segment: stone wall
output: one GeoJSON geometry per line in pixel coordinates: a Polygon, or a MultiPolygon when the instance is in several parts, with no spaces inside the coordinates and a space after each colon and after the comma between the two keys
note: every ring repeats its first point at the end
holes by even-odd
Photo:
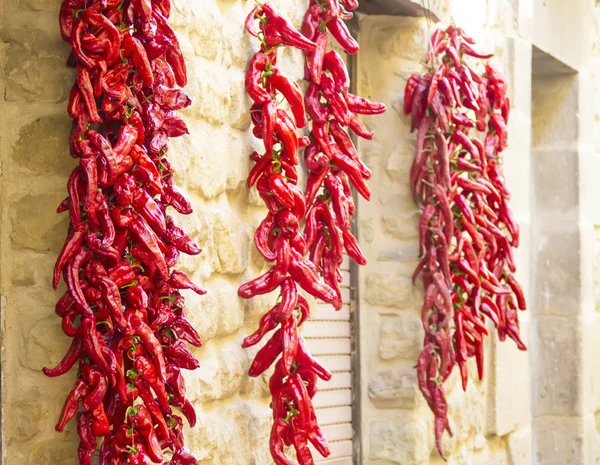
{"type": "MultiPolygon", "coordinates": [[[[173,141],[169,153],[177,172],[176,183],[184,188],[192,198],[195,214],[177,219],[205,251],[198,257],[183,256],[179,265],[210,292],[202,298],[186,293],[189,315],[205,342],[197,352],[202,368],[187,375],[188,393],[198,412],[198,426],[187,433],[188,444],[205,465],[269,464],[268,439],[271,415],[266,378],[249,379],[246,374],[251,354],[240,347],[244,335],[252,331],[267,306],[267,299],[255,299],[251,304],[236,297],[239,284],[261,272],[264,265],[253,248],[252,233],[265,214],[260,197],[244,187],[250,164],[248,156],[256,142],[250,134],[249,103],[242,85],[247,62],[255,47],[243,30],[243,21],[255,3],[251,1],[176,0],[171,21],[179,36],[187,61],[190,80],[186,89],[194,103],[184,113],[191,135],[173,141]]],[[[66,194],[66,181],[74,164],[68,153],[69,118],[66,113],[66,100],[75,75],[65,65],[70,49],[60,39],[58,24],[59,1],[4,0],[1,5],[0,92],[2,101],[0,114],[1,190],[1,217],[2,371],[3,465],[75,465],[77,440],[73,422],[62,435],[53,431],[62,405],[75,379],[75,372],[58,379],[47,379],[40,371],[43,366],[54,366],[68,349],[69,339],[62,334],[60,320],[54,313],[54,304],[65,288],[56,293],[51,290],[51,270],[67,232],[68,218],[53,213],[66,194]]],[[[302,55],[286,51],[282,54],[281,65],[292,76],[302,77],[302,55]]],[[[299,25],[308,2],[301,1],[282,1],[282,9],[299,25]]]]}
{"type": "MultiPolygon", "coordinates": [[[[472,379],[463,394],[456,372],[448,382],[451,424],[455,435],[444,442],[450,464],[530,465],[595,465],[600,457],[600,370],[596,361],[600,348],[600,210],[597,206],[600,141],[600,48],[598,44],[600,17],[591,0],[432,0],[433,19],[454,20],[476,37],[482,49],[495,51],[507,74],[513,106],[505,170],[513,196],[512,204],[524,231],[517,257],[519,276],[529,297],[530,313],[523,316],[523,335],[531,350],[524,355],[511,343],[488,342],[486,349],[487,375],[483,382],[472,379]]],[[[256,192],[247,192],[244,181],[249,169],[248,155],[257,144],[249,132],[249,105],[243,89],[243,73],[254,46],[242,29],[243,19],[255,2],[248,0],[176,0],[172,19],[188,62],[193,105],[184,112],[192,135],[173,141],[170,155],[178,172],[176,182],[192,196],[195,214],[177,219],[205,249],[200,257],[183,257],[180,265],[210,292],[204,297],[186,294],[189,312],[206,344],[196,352],[202,368],[188,375],[188,388],[199,415],[198,426],[186,434],[203,465],[262,465],[270,463],[267,447],[270,412],[266,378],[251,380],[245,375],[252,353],[240,348],[241,340],[256,324],[271,298],[243,302],[236,296],[237,285],[260,272],[264,265],[252,247],[252,233],[265,213],[256,192]]],[[[52,308],[59,295],[50,289],[50,273],[67,231],[67,217],[53,214],[57,204],[66,196],[66,180],[74,164],[68,154],[66,100],[74,75],[65,65],[69,47],[60,40],[57,21],[58,1],[6,0],[0,3],[0,94],[3,100],[0,115],[0,279],[2,322],[2,465],[75,465],[77,440],[73,425],[61,436],[53,428],[75,373],[59,379],[46,379],[39,370],[58,361],[69,346],[52,308]]],[[[409,279],[416,264],[418,212],[411,199],[407,179],[415,143],[401,110],[405,79],[419,68],[431,24],[423,17],[361,16],[358,26],[361,52],[355,63],[358,93],[388,103],[389,113],[366,121],[378,132],[375,140],[359,147],[373,171],[373,202],[359,204],[359,237],[370,263],[358,274],[361,395],[358,411],[362,465],[439,465],[443,462],[434,450],[432,417],[416,386],[414,366],[421,346],[422,330],[418,314],[423,289],[412,286],[409,279]]],[[[420,13],[417,0],[365,0],[374,13],[420,13]]],[[[285,51],[280,62],[289,74],[302,77],[301,56],[285,51]]],[[[298,25],[308,1],[288,0],[278,2],[298,25]]]]}
{"type": "MultiPolygon", "coordinates": [[[[368,16],[361,19],[359,30],[361,45],[371,52],[358,56],[359,93],[390,104],[389,112],[383,117],[369,121],[378,133],[375,142],[361,144],[361,149],[373,171],[374,202],[360,204],[360,237],[370,263],[361,272],[362,299],[360,303],[362,356],[371,362],[363,365],[363,397],[362,401],[363,463],[376,465],[441,463],[433,442],[433,417],[419,391],[414,367],[422,345],[423,332],[420,317],[423,290],[420,284],[413,288],[410,278],[418,262],[418,220],[420,216],[410,193],[408,179],[414,152],[414,134],[410,134],[409,118],[402,114],[404,84],[411,73],[421,71],[425,45],[431,32],[426,18],[402,18],[386,16],[368,16]]],[[[483,382],[476,381],[476,368],[470,365],[472,377],[465,393],[460,386],[459,374],[456,370],[447,383],[450,417],[454,438],[444,438],[444,448],[451,464],[524,464],[530,462],[531,444],[529,397],[528,355],[520,352],[509,342],[503,345],[488,341],[486,348],[487,373],[483,382]]],[[[509,66],[507,71],[514,108],[511,124],[511,149],[506,154],[508,180],[514,194],[512,205],[523,226],[525,242],[518,255],[519,275],[526,285],[529,268],[527,250],[529,200],[528,171],[521,168],[529,158],[528,130],[529,126],[528,91],[523,100],[515,92],[517,75],[529,80],[530,56],[518,49],[518,41],[506,38],[492,11],[485,4],[472,6],[470,15],[460,22],[471,34],[475,34],[481,49],[496,50],[499,59],[512,65],[517,59],[525,69],[509,66]]],[[[523,323],[523,335],[527,341],[528,325],[526,316],[523,323]]]]}
{"type": "MultiPolygon", "coordinates": [[[[445,438],[444,446],[451,464],[598,464],[598,382],[597,353],[599,258],[598,159],[598,135],[593,142],[594,126],[598,130],[598,46],[594,46],[594,59],[590,60],[591,44],[597,43],[598,23],[593,1],[514,1],[492,0],[477,2],[456,0],[433,3],[433,17],[458,23],[477,39],[480,49],[494,50],[506,73],[513,107],[509,128],[509,148],[505,155],[506,178],[513,195],[511,204],[521,224],[523,241],[517,253],[518,275],[528,294],[529,312],[522,316],[522,331],[530,349],[529,354],[519,353],[512,344],[489,341],[486,349],[487,375],[483,382],[472,382],[463,394],[456,372],[448,382],[450,418],[455,438],[445,438]]],[[[413,154],[414,135],[409,134],[408,120],[402,113],[402,90],[410,73],[419,71],[432,18],[401,18],[389,16],[363,16],[359,28],[363,54],[358,57],[358,92],[391,105],[389,114],[368,121],[377,131],[377,138],[360,146],[373,170],[374,202],[359,204],[360,238],[370,262],[360,273],[361,298],[360,303],[362,374],[362,463],[377,465],[442,463],[432,443],[432,416],[418,393],[414,369],[422,335],[419,314],[423,290],[409,283],[416,262],[418,213],[408,191],[408,175],[413,154]]],[[[372,2],[377,13],[387,13],[379,4],[409,4],[404,0],[372,2]]]]}

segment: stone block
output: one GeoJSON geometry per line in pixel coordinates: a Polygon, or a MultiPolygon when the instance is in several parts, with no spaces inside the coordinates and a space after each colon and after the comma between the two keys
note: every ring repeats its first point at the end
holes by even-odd
{"type": "Polygon", "coordinates": [[[400,144],[394,148],[388,157],[385,166],[385,171],[386,173],[392,181],[400,183],[409,183],[410,170],[414,156],[414,144],[400,144]]]}
{"type": "Polygon", "coordinates": [[[583,418],[584,426],[584,445],[585,463],[591,463],[593,464],[600,463],[600,440],[599,436],[600,426],[600,411],[597,411],[596,414],[591,414],[587,415],[583,418]]]}
{"type": "Polygon", "coordinates": [[[209,126],[199,125],[193,129],[186,146],[184,156],[188,157],[190,165],[188,174],[185,178],[190,189],[204,199],[212,199],[227,191],[237,190],[245,181],[249,170],[250,162],[248,157],[251,151],[245,144],[245,140],[239,131],[219,131],[209,126]],[[215,154],[227,154],[219,158],[216,162],[215,154]]]}
{"type": "Polygon", "coordinates": [[[392,464],[407,465],[414,465],[421,464],[429,457],[431,449],[431,440],[432,430],[426,421],[420,419],[416,420],[399,422],[377,422],[370,425],[370,448],[368,452],[369,459],[376,460],[387,461],[392,464]]]}
{"type": "Polygon", "coordinates": [[[215,269],[216,272],[227,274],[241,274],[247,269],[249,260],[250,234],[242,220],[232,212],[230,214],[221,216],[216,216],[212,225],[213,231],[213,245],[216,249],[218,257],[218,264],[215,269]]]}
{"type": "Polygon", "coordinates": [[[261,317],[274,306],[277,296],[275,291],[273,293],[256,296],[250,299],[244,301],[244,307],[245,315],[244,324],[249,327],[249,331],[254,331],[256,328],[261,317]]]}
{"type": "Polygon", "coordinates": [[[41,432],[43,428],[42,423],[42,408],[40,404],[40,392],[37,391],[38,397],[31,397],[8,404],[4,413],[11,416],[11,428],[8,435],[10,442],[15,443],[26,443],[35,439],[41,432]]]}
{"type": "Polygon", "coordinates": [[[202,409],[197,409],[197,416],[198,420],[195,428],[190,428],[184,420],[184,433],[187,447],[194,452],[197,459],[202,463],[209,463],[218,456],[219,443],[222,433],[222,416],[213,412],[202,409]]]}
{"type": "Polygon", "coordinates": [[[19,10],[28,11],[48,11],[53,12],[57,11],[58,7],[57,7],[56,3],[51,0],[39,0],[41,1],[33,0],[19,0],[19,10]]]}
{"type": "Polygon", "coordinates": [[[369,382],[369,386],[368,395],[375,407],[381,409],[395,408],[412,409],[417,405],[420,394],[415,370],[390,369],[390,370],[379,371],[369,382]]]}
{"type": "Polygon", "coordinates": [[[398,358],[408,359],[413,360],[417,358],[421,350],[423,337],[423,328],[421,320],[413,314],[409,313],[404,313],[401,315],[381,315],[380,320],[379,354],[382,359],[387,360],[398,358]]]}
{"type": "Polygon", "coordinates": [[[209,284],[212,291],[203,296],[199,296],[194,293],[186,295],[186,302],[187,316],[200,335],[204,343],[214,338],[217,334],[219,329],[220,315],[221,309],[217,307],[219,297],[212,289],[212,284],[209,284]]]}
{"type": "Polygon", "coordinates": [[[197,299],[192,293],[186,294],[186,301],[188,305],[188,317],[197,328],[204,341],[216,337],[223,337],[237,332],[244,325],[244,304],[241,298],[237,294],[237,283],[232,283],[222,279],[215,279],[204,285],[211,291],[197,299]]]}
{"type": "Polygon", "coordinates": [[[536,149],[573,146],[578,139],[579,135],[577,119],[572,117],[578,113],[578,81],[576,76],[564,75],[560,76],[536,76],[533,82],[532,91],[532,147],[536,149]]]}
{"type": "Polygon", "coordinates": [[[61,249],[67,234],[68,214],[56,215],[56,207],[66,197],[66,192],[49,192],[44,194],[34,195],[27,195],[13,202],[8,208],[8,214],[11,226],[10,237],[13,245],[20,248],[37,250],[59,252],[61,249]]]}
{"type": "Polygon", "coordinates": [[[42,291],[49,294],[49,303],[59,298],[52,290],[47,287],[50,278],[49,277],[56,261],[56,256],[52,253],[40,253],[36,251],[28,250],[16,250],[11,258],[12,260],[12,266],[11,281],[14,286],[19,286],[28,287],[31,292],[36,285],[41,285],[42,291]]]}
{"type": "Polygon", "coordinates": [[[531,115],[531,89],[532,47],[530,42],[519,37],[508,37],[506,40],[506,54],[504,58],[504,67],[506,76],[508,80],[508,90],[511,100],[511,112],[517,111],[524,115],[531,115]]]}
{"type": "Polygon", "coordinates": [[[36,175],[43,176],[50,174],[55,174],[65,177],[69,176],[72,170],[76,165],[76,161],[68,156],[69,152],[68,139],[71,127],[71,121],[66,113],[64,114],[56,114],[40,117],[26,124],[19,130],[18,137],[10,153],[11,158],[17,166],[23,168],[36,175]]]}
{"type": "Polygon", "coordinates": [[[367,277],[365,283],[365,298],[368,303],[375,306],[401,308],[399,309],[410,307],[414,302],[414,287],[409,279],[399,274],[371,272],[367,277]]]}
{"type": "Polygon", "coordinates": [[[254,465],[260,463],[270,463],[270,459],[266,460],[265,449],[268,445],[268,439],[270,419],[267,415],[267,408],[250,407],[246,402],[237,399],[232,403],[219,403],[217,410],[199,415],[198,425],[194,428],[187,428],[185,432],[187,444],[196,454],[201,463],[208,463],[228,465],[254,465]]]}
{"type": "Polygon", "coordinates": [[[193,53],[197,56],[201,57],[209,61],[215,61],[218,57],[219,51],[223,48],[223,44],[225,37],[222,30],[226,22],[223,17],[218,6],[215,2],[182,2],[181,6],[175,5],[178,14],[174,16],[176,22],[178,18],[182,26],[188,26],[188,39],[193,48],[193,53]]]}
{"type": "MultiPolygon", "coordinates": [[[[460,449],[461,445],[466,443],[469,440],[485,433],[486,419],[486,398],[485,393],[477,383],[470,380],[466,392],[457,386],[455,389],[447,389],[447,394],[450,424],[454,434],[453,438],[445,434],[443,443],[444,449],[448,454],[452,454],[460,449]]],[[[458,373],[455,373],[454,378],[458,378],[458,373]]]]}
{"type": "Polygon", "coordinates": [[[62,358],[67,351],[70,344],[70,340],[64,336],[61,327],[61,320],[48,308],[48,317],[38,320],[23,328],[22,348],[19,352],[19,359],[21,366],[29,369],[38,372],[44,367],[53,368],[62,358]]]}
{"type": "Polygon", "coordinates": [[[534,188],[535,206],[537,214],[549,216],[556,218],[557,215],[568,221],[574,221],[579,202],[579,156],[577,151],[560,148],[553,149],[552,148],[537,149],[532,152],[534,188]]]}
{"type": "Polygon", "coordinates": [[[549,2],[542,0],[534,0],[533,20],[534,24],[532,38],[532,43],[575,70],[584,65],[591,49],[591,42],[588,38],[588,31],[593,30],[593,3],[585,0],[574,0],[568,3],[556,2],[549,2]]]}
{"type": "Polygon", "coordinates": [[[532,438],[531,429],[528,427],[524,427],[513,432],[507,437],[508,445],[507,451],[508,457],[508,465],[525,465],[532,464],[532,438]]]}
{"type": "MultiPolygon", "coordinates": [[[[498,341],[493,337],[491,344],[488,360],[487,378],[489,389],[487,404],[487,432],[502,437],[521,426],[530,424],[531,420],[530,406],[531,402],[530,398],[531,384],[530,361],[531,353],[519,351],[513,341],[509,339],[503,342],[498,341]]],[[[529,345],[529,328],[526,322],[521,323],[521,335],[524,343],[533,350],[536,350],[529,345]]]]}
{"type": "Polygon", "coordinates": [[[21,463],[27,465],[33,465],[59,463],[62,465],[74,465],[78,463],[77,456],[77,445],[76,434],[65,434],[65,438],[58,441],[56,437],[46,437],[42,440],[32,441],[22,448],[17,452],[12,448],[10,453],[5,456],[6,463],[21,463]]]}
{"type": "Polygon", "coordinates": [[[399,216],[392,214],[384,214],[381,218],[383,231],[392,237],[403,240],[413,239],[416,245],[418,236],[418,224],[420,216],[420,213],[416,212],[412,212],[399,216]]]}
{"type": "Polygon", "coordinates": [[[5,29],[2,33],[2,39],[6,46],[4,72],[6,89],[5,94],[6,101],[35,103],[44,102],[60,102],[65,100],[74,81],[73,71],[65,66],[66,59],[68,55],[67,45],[63,43],[58,33],[58,26],[54,35],[43,30],[32,27],[15,29],[5,29]]]}
{"type": "Polygon", "coordinates": [[[579,321],[560,317],[539,317],[537,321],[536,338],[542,350],[537,354],[535,379],[537,396],[534,410],[536,416],[562,416],[577,415],[581,413],[583,388],[582,383],[582,372],[573,369],[581,361],[582,349],[582,329],[579,321]]]}
{"type": "Polygon", "coordinates": [[[207,347],[195,353],[200,361],[202,369],[189,372],[185,372],[186,384],[188,388],[189,397],[192,402],[204,403],[227,398],[240,391],[247,367],[244,351],[236,340],[222,346],[217,350],[207,347]]]}
{"type": "Polygon", "coordinates": [[[537,240],[532,246],[535,251],[534,267],[539,270],[534,283],[536,310],[540,315],[558,315],[576,317],[580,312],[580,286],[581,282],[579,253],[580,247],[580,234],[576,224],[562,224],[558,223],[549,230],[540,232],[537,236],[537,240]]]}
{"type": "MultiPolygon", "coordinates": [[[[583,394],[583,413],[588,414],[599,412],[600,402],[600,370],[597,369],[597,355],[600,350],[600,340],[597,336],[600,330],[600,315],[596,314],[585,319],[586,323],[582,329],[583,333],[583,338],[581,371],[583,394]]],[[[598,418],[600,421],[600,413],[598,418]]]]}
{"type": "Polygon", "coordinates": [[[534,445],[535,463],[547,465],[577,465],[587,463],[584,458],[584,451],[583,444],[584,438],[583,423],[582,418],[576,417],[539,417],[534,420],[534,428],[535,434],[534,445]]]}
{"type": "Polygon", "coordinates": [[[404,262],[415,263],[419,255],[418,245],[416,242],[412,243],[399,243],[388,240],[385,244],[380,244],[380,250],[376,260],[383,262],[404,262]]]}

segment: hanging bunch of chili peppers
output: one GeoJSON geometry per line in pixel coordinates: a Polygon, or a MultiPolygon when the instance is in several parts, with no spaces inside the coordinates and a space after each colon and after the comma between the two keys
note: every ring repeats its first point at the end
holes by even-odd
{"type": "Polygon", "coordinates": [[[270,331],[277,329],[267,343],[259,350],[249,371],[250,376],[259,376],[275,363],[275,369],[270,381],[274,422],[270,440],[270,449],[276,465],[294,464],[285,454],[284,447],[293,445],[299,465],[313,464],[309,443],[325,458],[330,454],[328,443],[318,425],[312,404],[318,378],[328,381],[332,374],[310,355],[298,331],[309,315],[309,304],[299,292],[299,288],[338,309],[342,307],[340,267],[344,250],[360,264],[366,262],[350,229],[350,217],[355,211],[350,183],[368,200],[370,194],[365,182],[371,174],[361,161],[344,126],[348,126],[360,136],[371,139],[372,135],[354,114],[376,114],[385,111],[385,107],[349,93],[349,78],[345,63],[337,52],[327,50],[327,29],[350,54],[359,51],[344,22],[358,5],[354,0],[331,0],[320,4],[313,2],[305,17],[301,34],[269,3],[257,6],[249,15],[246,24],[247,31],[261,41],[261,48],[251,59],[246,78],[246,89],[253,102],[252,109],[253,134],[264,142],[265,154],[252,153],[251,158],[255,163],[248,180],[248,187],[255,186],[270,211],[255,233],[255,245],[267,262],[275,264],[268,272],[240,287],[238,294],[246,299],[281,288],[278,303],[262,317],[257,331],[244,340],[243,347],[255,346],[270,331]],[[283,46],[293,47],[306,53],[306,79],[311,84],[304,98],[299,87],[277,67],[278,50],[283,46]],[[304,156],[310,173],[305,193],[298,186],[298,151],[305,146],[304,156]],[[311,136],[298,138],[296,130],[308,124],[307,114],[312,121],[311,136]],[[278,93],[284,97],[291,109],[292,117],[276,103],[278,93]],[[306,222],[303,234],[300,226],[304,218],[306,222]],[[261,28],[257,31],[255,27],[257,19],[261,28]],[[324,184],[325,190],[316,198],[324,184]]]}
{"type": "Polygon", "coordinates": [[[200,347],[201,339],[186,317],[182,288],[205,294],[184,272],[173,270],[180,253],[196,255],[202,251],[166,212],[168,205],[183,215],[192,213],[190,202],[173,183],[173,169],[167,157],[168,139],[189,133],[184,122],[175,111],[190,106],[190,98],[176,86],[186,86],[186,65],[175,34],[168,22],[171,0],[64,0],[60,13],[60,26],[63,39],[71,44],[72,52],[68,64],[77,70],[77,78],[70,95],[68,111],[74,122],[69,142],[71,155],[79,161],[68,182],[69,197],[58,206],[58,212],[70,212],[69,234],[55,266],[53,285],[56,290],[62,274],[68,288],[55,307],[66,335],[74,339],[67,354],[55,369],[43,369],[49,377],[60,376],[79,364],[78,378],[64,405],[56,428],[60,433],[74,416],[80,440],[78,452],[80,465],[90,465],[99,438],[104,438],[99,450],[100,465],[167,463],[174,465],[198,464],[192,454],[183,446],[182,419],[172,409],[179,409],[192,427],[196,421],[195,409],[186,398],[181,369],[194,370],[200,365],[185,343],[200,347]]]}
{"type": "Polygon", "coordinates": [[[488,335],[484,316],[492,321],[502,342],[507,336],[515,341],[519,349],[527,350],[519,335],[518,309],[525,310],[526,304],[522,289],[514,276],[515,268],[513,249],[519,246],[519,228],[508,205],[510,197],[503,175],[501,153],[507,146],[507,127],[510,105],[505,79],[489,62],[485,62],[485,74],[480,74],[468,64],[468,57],[486,60],[494,55],[478,53],[473,47],[474,41],[462,29],[451,26],[444,31],[438,30],[433,34],[427,57],[427,71],[421,75],[412,75],[407,82],[404,104],[404,113],[411,116],[412,129],[417,131],[415,156],[410,175],[410,184],[415,201],[423,209],[419,227],[421,260],[412,279],[422,274],[425,292],[421,316],[425,331],[424,347],[417,366],[419,386],[435,417],[436,445],[442,455],[441,439],[445,430],[452,434],[448,419],[448,409],[443,383],[450,375],[456,362],[459,367],[464,390],[468,380],[467,359],[476,357],[479,379],[483,377],[483,339],[488,335]]]}
{"type": "Polygon", "coordinates": [[[343,57],[335,50],[328,51],[328,32],[348,54],[356,54],[360,48],[343,21],[351,19],[359,3],[354,0],[331,0],[321,3],[313,1],[304,17],[302,32],[316,44],[316,50],[306,55],[305,79],[309,84],[305,97],[306,110],[311,120],[311,140],[303,155],[309,172],[306,190],[306,204],[310,206],[305,225],[305,237],[311,261],[327,283],[336,293],[335,308],[341,307],[342,299],[339,283],[341,279],[340,269],[344,251],[358,264],[365,265],[366,261],[352,232],[350,218],[356,212],[351,186],[366,200],[370,200],[370,191],[365,181],[371,177],[371,172],[361,159],[347,131],[347,127],[358,136],[369,140],[373,139],[373,135],[358,118],[356,114],[369,115],[381,114],[387,110],[384,104],[373,102],[349,92],[350,86],[349,74],[343,57]]]}

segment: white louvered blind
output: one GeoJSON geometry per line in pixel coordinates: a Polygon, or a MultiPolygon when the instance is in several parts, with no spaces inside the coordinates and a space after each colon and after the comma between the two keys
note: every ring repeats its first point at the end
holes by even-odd
{"type": "Polygon", "coordinates": [[[341,311],[336,311],[331,305],[319,302],[310,319],[304,324],[303,331],[310,352],[322,362],[333,374],[332,379],[328,382],[319,381],[319,390],[314,399],[314,403],[319,423],[330,442],[331,454],[327,459],[321,458],[317,451],[313,449],[313,456],[320,459],[315,461],[321,465],[352,465],[353,444],[352,413],[351,338],[350,315],[350,292],[349,288],[350,276],[348,258],[343,262],[342,271],[344,279],[341,287],[344,306],[341,311]]]}

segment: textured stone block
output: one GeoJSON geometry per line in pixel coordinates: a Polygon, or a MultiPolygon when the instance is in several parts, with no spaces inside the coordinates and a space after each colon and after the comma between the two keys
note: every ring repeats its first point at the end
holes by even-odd
{"type": "Polygon", "coordinates": [[[414,315],[409,313],[399,315],[381,315],[380,322],[379,354],[382,359],[387,360],[397,358],[409,359],[413,360],[417,358],[421,350],[423,337],[423,329],[421,320],[414,315]]]}
{"type": "Polygon", "coordinates": [[[56,215],[56,206],[63,200],[66,194],[63,192],[34,195],[27,195],[16,201],[9,206],[8,215],[10,219],[11,229],[10,236],[13,244],[17,247],[42,251],[51,251],[56,252],[60,251],[66,237],[68,218],[68,214],[56,215]]]}
{"type": "MultiPolygon", "coordinates": [[[[524,425],[531,424],[531,402],[530,397],[532,377],[530,370],[530,354],[518,350],[512,340],[508,339],[504,342],[493,340],[491,347],[487,372],[487,377],[489,389],[487,410],[488,416],[488,422],[487,427],[488,433],[503,436],[524,425]]],[[[526,345],[530,347],[528,338],[529,330],[527,324],[521,323],[521,334],[526,345]]]]}
{"type": "Polygon", "coordinates": [[[402,308],[410,306],[413,302],[413,285],[409,279],[399,274],[373,272],[368,275],[365,282],[365,297],[368,303],[375,306],[402,308]]]}
{"type": "Polygon", "coordinates": [[[213,245],[216,249],[218,257],[218,265],[214,270],[218,272],[228,274],[239,274],[244,272],[248,266],[250,239],[250,235],[245,224],[234,213],[226,216],[217,216],[213,224],[213,245]]]}
{"type": "Polygon", "coordinates": [[[240,391],[242,385],[242,381],[246,374],[247,366],[244,351],[235,340],[220,347],[218,351],[207,348],[194,353],[200,359],[202,370],[197,370],[185,373],[190,400],[194,402],[203,403],[227,398],[240,391]]]}
{"type": "Polygon", "coordinates": [[[70,340],[65,338],[61,328],[61,320],[55,316],[48,306],[48,317],[44,318],[29,324],[25,322],[28,326],[23,328],[22,348],[19,352],[19,359],[21,366],[37,372],[44,366],[51,368],[55,366],[62,358],[66,352],[70,344],[70,340]]]}
{"type": "Polygon", "coordinates": [[[524,427],[519,429],[508,435],[508,447],[507,451],[508,455],[508,465],[527,465],[532,463],[532,440],[531,429],[528,427],[524,427]]]}
{"type": "Polygon", "coordinates": [[[536,310],[541,315],[575,316],[580,313],[580,285],[581,281],[578,252],[580,248],[580,235],[576,225],[569,223],[564,225],[558,224],[551,226],[538,237],[536,242],[532,246],[537,250],[533,266],[539,269],[534,283],[536,310]]]}
{"type": "Polygon", "coordinates": [[[534,420],[534,428],[536,436],[534,443],[535,463],[547,465],[577,465],[586,463],[584,459],[583,447],[582,446],[584,438],[582,419],[577,417],[539,417],[534,420]]]}
{"type": "MultiPolygon", "coordinates": [[[[446,386],[448,402],[450,424],[454,434],[452,438],[446,435],[443,442],[444,448],[450,455],[457,450],[471,438],[475,438],[485,434],[486,418],[486,397],[481,385],[475,379],[471,379],[465,393],[458,383],[453,390],[450,383],[446,386]]],[[[456,380],[460,377],[456,371],[452,377],[456,380]]],[[[476,370],[471,371],[472,365],[470,367],[470,373],[475,373],[476,370]]]]}
{"type": "Polygon", "coordinates": [[[420,214],[416,212],[411,213],[406,213],[400,216],[384,214],[381,218],[383,231],[395,238],[404,240],[409,239],[415,239],[415,243],[418,236],[418,223],[420,216],[420,214]]]}
{"type": "Polygon", "coordinates": [[[391,369],[378,372],[375,377],[370,380],[368,394],[373,404],[378,408],[384,409],[391,408],[398,408],[409,409],[414,408],[417,404],[420,393],[416,377],[416,370],[391,369]]]}
{"type": "Polygon", "coordinates": [[[532,151],[533,167],[534,190],[536,213],[543,215],[547,215],[555,218],[557,214],[561,215],[565,220],[570,222],[575,220],[579,203],[579,159],[578,152],[574,150],[544,148],[532,151]]]}
{"type": "Polygon", "coordinates": [[[582,352],[582,328],[579,321],[560,317],[540,317],[537,322],[537,339],[542,349],[536,358],[536,371],[535,378],[537,389],[537,397],[535,405],[535,416],[573,416],[581,413],[583,399],[582,372],[573,368],[580,363],[582,352]]]}
{"type": "Polygon", "coordinates": [[[59,102],[66,99],[73,82],[73,71],[65,66],[65,62],[68,55],[67,46],[63,44],[58,32],[58,26],[54,35],[42,30],[28,27],[27,29],[5,29],[2,33],[2,39],[7,45],[4,69],[6,90],[5,99],[10,102],[16,101],[33,103],[44,102],[59,102]]]}
{"type": "Polygon", "coordinates": [[[51,0],[19,0],[19,9],[27,11],[50,11],[54,12],[57,8],[56,3],[51,0]]]}
{"type": "Polygon", "coordinates": [[[532,122],[533,126],[532,137],[533,148],[539,149],[543,148],[564,147],[576,143],[579,136],[578,127],[578,121],[571,116],[578,112],[578,81],[576,76],[539,76],[533,81],[532,92],[532,122]]]}
{"type": "Polygon", "coordinates": [[[426,460],[429,456],[431,448],[431,438],[432,430],[424,420],[418,420],[414,421],[407,421],[399,423],[385,422],[381,422],[373,423],[370,427],[370,442],[369,459],[387,461],[386,463],[406,465],[416,465],[421,463],[426,460]]]}
{"type": "Polygon", "coordinates": [[[412,263],[419,259],[418,258],[419,252],[417,243],[408,243],[400,244],[390,241],[384,245],[380,243],[380,251],[377,257],[377,260],[383,262],[405,262],[412,263]]]}
{"type": "Polygon", "coordinates": [[[66,114],[55,114],[38,118],[26,124],[20,129],[17,140],[10,155],[15,164],[37,175],[47,176],[54,173],[65,177],[69,175],[76,164],[75,160],[69,157],[69,150],[68,139],[71,128],[71,121],[66,114]]]}

